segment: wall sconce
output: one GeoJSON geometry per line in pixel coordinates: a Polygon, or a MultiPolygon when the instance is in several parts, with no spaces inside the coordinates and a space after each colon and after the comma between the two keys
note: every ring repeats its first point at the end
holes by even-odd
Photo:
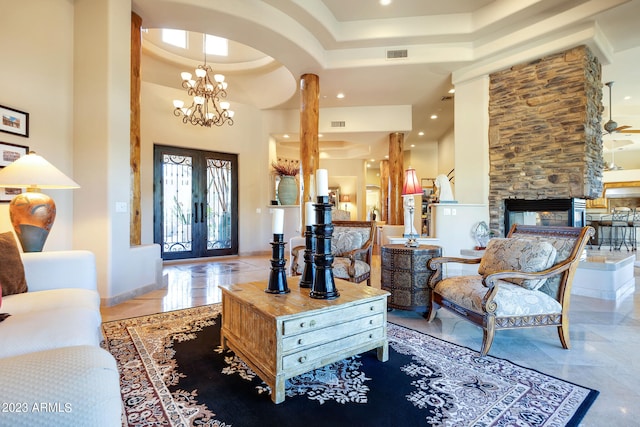
{"type": "Polygon", "coordinates": [[[71,189],[81,187],[75,182],[69,178],[43,158],[32,151],[0,170],[0,187],[19,188],[26,188],[26,192],[17,195],[11,200],[9,208],[10,219],[16,234],[22,246],[24,252],[41,252],[55,219],[56,213],[56,207],[52,197],[40,192],[40,189],[71,189]]]}

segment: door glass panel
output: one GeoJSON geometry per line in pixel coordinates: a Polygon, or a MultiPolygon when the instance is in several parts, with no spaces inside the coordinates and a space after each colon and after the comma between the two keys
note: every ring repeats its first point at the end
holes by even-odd
{"type": "Polygon", "coordinates": [[[192,191],[193,169],[193,158],[189,156],[184,156],[164,154],[162,166],[163,174],[163,252],[183,252],[192,250],[192,210],[193,204],[192,191]]]}
{"type": "Polygon", "coordinates": [[[232,242],[232,234],[231,219],[234,214],[232,211],[232,161],[211,158],[207,158],[207,207],[206,211],[207,229],[207,249],[222,249],[231,248],[232,242]]]}

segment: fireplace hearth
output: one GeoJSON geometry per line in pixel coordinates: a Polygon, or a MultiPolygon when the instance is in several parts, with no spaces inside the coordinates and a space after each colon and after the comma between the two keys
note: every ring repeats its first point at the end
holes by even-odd
{"type": "Polygon", "coordinates": [[[547,199],[535,200],[513,199],[505,199],[505,214],[504,218],[505,232],[506,234],[513,224],[551,226],[564,226],[581,227],[585,225],[586,221],[586,203],[584,199],[572,198],[567,199],[547,199]]]}

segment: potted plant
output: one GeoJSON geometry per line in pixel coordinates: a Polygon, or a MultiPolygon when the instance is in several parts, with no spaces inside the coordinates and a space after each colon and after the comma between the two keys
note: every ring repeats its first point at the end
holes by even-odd
{"type": "Polygon", "coordinates": [[[280,161],[276,162],[272,162],[273,173],[281,178],[277,187],[277,196],[281,205],[291,205],[296,204],[298,192],[298,186],[296,178],[299,172],[299,166],[298,162],[292,161],[280,161]]]}

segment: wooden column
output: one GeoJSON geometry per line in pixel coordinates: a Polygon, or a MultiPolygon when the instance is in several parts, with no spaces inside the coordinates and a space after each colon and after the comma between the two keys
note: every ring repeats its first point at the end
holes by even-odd
{"type": "Polygon", "coordinates": [[[384,221],[388,223],[389,195],[389,160],[382,160],[380,163],[380,216],[379,221],[384,221]]]}
{"type": "MultiPolygon", "coordinates": [[[[316,202],[315,197],[315,172],[319,167],[318,129],[319,113],[319,76],[312,74],[303,74],[300,80],[300,156],[301,195],[300,212],[301,224],[305,224],[305,214],[304,203],[308,201],[316,202]]],[[[303,226],[300,230],[304,230],[303,226]]]]}
{"type": "Polygon", "coordinates": [[[131,51],[130,94],[130,177],[131,181],[130,186],[130,245],[135,246],[141,244],[141,196],[140,173],[140,114],[141,80],[140,72],[141,68],[141,31],[142,21],[141,17],[134,13],[131,14],[131,51]]]}
{"type": "Polygon", "coordinates": [[[389,135],[389,210],[387,223],[391,225],[401,225],[404,221],[404,216],[402,195],[403,177],[403,150],[404,134],[396,132],[389,135]]]}

